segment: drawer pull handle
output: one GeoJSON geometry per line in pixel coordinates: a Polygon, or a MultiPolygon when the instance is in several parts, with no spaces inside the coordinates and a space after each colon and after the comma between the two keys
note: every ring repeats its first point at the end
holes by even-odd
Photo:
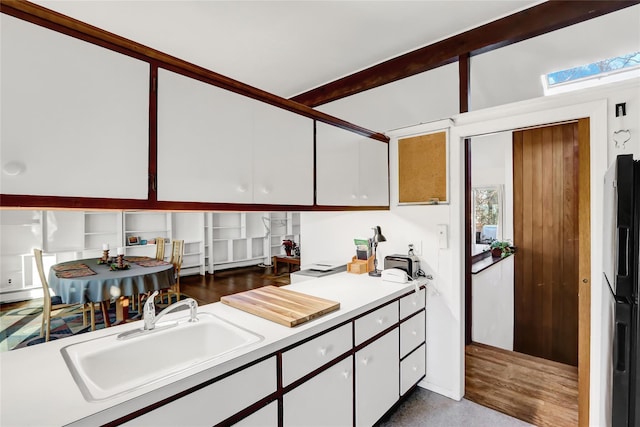
{"type": "Polygon", "coordinates": [[[321,356],[326,356],[326,355],[328,351],[329,350],[325,347],[321,347],[319,350],[320,357],[321,356]]]}
{"type": "Polygon", "coordinates": [[[412,368],[413,371],[416,372],[418,371],[418,367],[414,365],[412,368]]]}
{"type": "Polygon", "coordinates": [[[412,303],[413,306],[417,306],[417,301],[415,300],[413,300],[412,303]]]}
{"type": "Polygon", "coordinates": [[[350,372],[347,370],[346,370],[342,372],[342,377],[343,375],[344,379],[348,379],[350,375],[350,372]]]}
{"type": "Polygon", "coordinates": [[[410,333],[414,336],[417,336],[417,332],[418,331],[414,330],[410,333]]]}
{"type": "Polygon", "coordinates": [[[361,363],[366,366],[367,365],[370,363],[370,358],[368,357],[366,357],[362,359],[361,363]]]}
{"type": "Polygon", "coordinates": [[[377,323],[380,325],[381,325],[385,322],[385,318],[381,317],[377,319],[377,323]]]}

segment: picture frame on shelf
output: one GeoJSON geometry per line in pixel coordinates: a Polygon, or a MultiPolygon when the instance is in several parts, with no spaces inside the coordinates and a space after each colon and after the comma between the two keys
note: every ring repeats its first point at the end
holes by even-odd
{"type": "Polygon", "coordinates": [[[127,239],[127,245],[130,246],[138,245],[140,244],[140,240],[138,236],[128,236],[127,239]]]}

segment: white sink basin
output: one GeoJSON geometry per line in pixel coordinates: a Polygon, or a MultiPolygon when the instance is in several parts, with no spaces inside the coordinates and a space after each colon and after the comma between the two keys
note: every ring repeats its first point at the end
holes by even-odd
{"type": "Polygon", "coordinates": [[[74,379],[89,402],[110,398],[156,382],[256,342],[261,341],[263,337],[208,313],[198,313],[199,322],[191,323],[185,319],[176,326],[167,329],[152,331],[122,340],[115,334],[64,347],[61,351],[74,379]]]}

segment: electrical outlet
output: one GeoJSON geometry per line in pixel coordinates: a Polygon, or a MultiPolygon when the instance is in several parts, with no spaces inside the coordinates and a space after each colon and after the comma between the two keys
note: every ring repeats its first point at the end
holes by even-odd
{"type": "Polygon", "coordinates": [[[8,280],[8,284],[12,284],[12,280],[10,277],[8,280]]]}
{"type": "Polygon", "coordinates": [[[407,245],[409,245],[409,247],[413,246],[413,254],[417,256],[421,256],[422,254],[422,241],[418,241],[417,243],[415,242],[411,242],[407,245]]]}

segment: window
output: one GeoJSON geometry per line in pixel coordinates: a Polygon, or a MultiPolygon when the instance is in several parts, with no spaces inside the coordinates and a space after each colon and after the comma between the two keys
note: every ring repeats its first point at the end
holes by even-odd
{"type": "Polygon", "coordinates": [[[473,187],[472,194],[473,224],[476,244],[489,244],[494,240],[502,240],[502,190],[501,186],[493,186],[491,187],[473,187]]]}
{"type": "Polygon", "coordinates": [[[545,95],[561,93],[628,79],[635,77],[640,76],[640,51],[636,51],[628,54],[610,58],[571,68],[552,72],[541,76],[542,83],[545,95]]]}

